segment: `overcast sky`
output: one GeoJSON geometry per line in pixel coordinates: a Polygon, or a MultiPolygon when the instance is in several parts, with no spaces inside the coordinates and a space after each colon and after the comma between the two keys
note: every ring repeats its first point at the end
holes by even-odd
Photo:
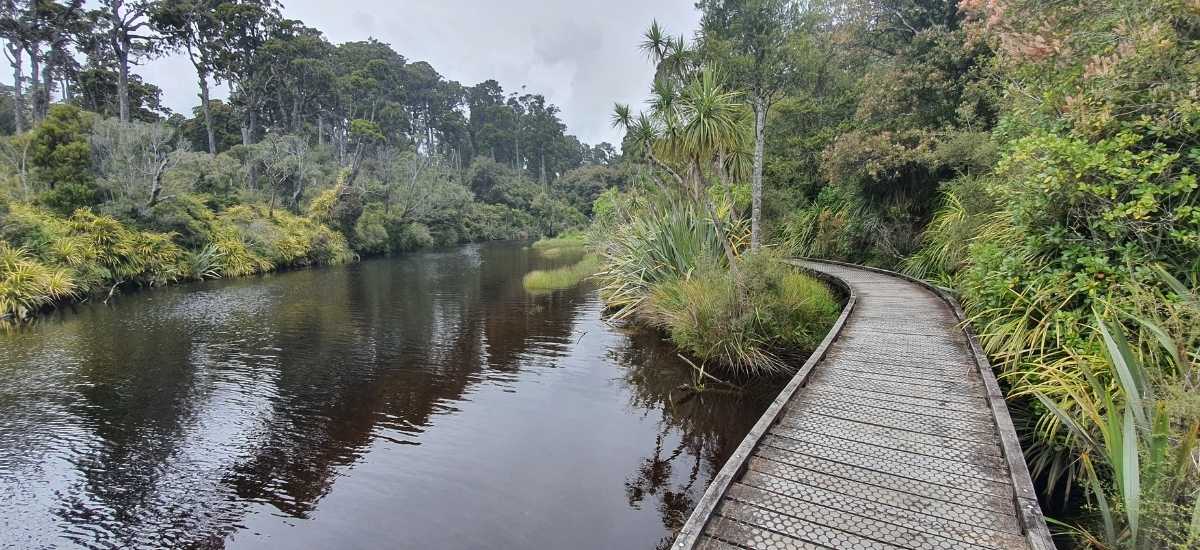
{"type": "MultiPolygon", "coordinates": [[[[616,142],[621,135],[608,126],[613,101],[638,105],[647,96],[653,68],[637,47],[641,34],[654,17],[673,34],[692,34],[699,22],[692,0],[284,0],[284,15],[320,29],[332,43],[375,38],[389,44],[410,61],[427,60],[446,78],[468,86],[493,77],[508,91],[519,91],[524,84],[530,92],[542,93],[562,110],[561,116],[571,132],[587,143],[616,142]]],[[[185,57],[172,56],[135,68],[135,72],[162,88],[165,106],[187,115],[198,102],[194,72],[185,57]]],[[[213,98],[224,98],[227,92],[222,88],[213,98]]]]}

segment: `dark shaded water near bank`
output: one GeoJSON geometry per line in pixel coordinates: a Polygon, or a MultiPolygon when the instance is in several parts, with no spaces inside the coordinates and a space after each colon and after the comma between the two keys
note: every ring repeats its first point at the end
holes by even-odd
{"type": "Polygon", "coordinates": [[[768,404],[778,386],[757,388],[748,395],[710,393],[672,405],[692,373],[655,335],[608,326],[594,290],[584,288],[530,297],[520,281],[529,269],[554,266],[517,243],[498,243],[370,261],[340,268],[297,271],[262,278],[210,282],[134,293],[109,306],[87,305],[48,317],[32,327],[0,334],[0,547],[561,548],[650,548],[666,546],[713,475],[768,404]]]}

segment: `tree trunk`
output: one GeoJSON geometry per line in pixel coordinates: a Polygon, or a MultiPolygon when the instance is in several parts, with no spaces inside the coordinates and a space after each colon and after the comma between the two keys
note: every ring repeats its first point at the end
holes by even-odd
{"type": "Polygon", "coordinates": [[[752,186],[751,240],[751,251],[757,251],[761,245],[762,236],[761,231],[762,201],[762,179],[765,138],[765,131],[767,104],[763,98],[756,96],[753,100],[753,106],[755,117],[755,145],[753,161],[752,186]]]}
{"type": "Polygon", "coordinates": [[[11,63],[13,70],[13,78],[14,94],[13,111],[16,134],[23,133],[24,129],[23,113],[24,107],[24,100],[22,88],[23,74],[23,64],[22,49],[11,41],[8,46],[9,53],[11,54],[11,63]]]}
{"type": "Polygon", "coordinates": [[[291,199],[293,209],[298,213],[300,212],[300,202],[304,187],[304,181],[303,177],[304,169],[303,165],[304,159],[304,153],[297,154],[297,163],[296,182],[291,199]]]}
{"type": "Polygon", "coordinates": [[[118,78],[117,89],[119,105],[119,118],[121,122],[126,123],[130,122],[130,107],[128,83],[129,72],[128,45],[126,44],[124,48],[118,48],[118,78]]]}
{"type": "Polygon", "coordinates": [[[738,273],[736,255],[733,249],[731,241],[725,231],[715,207],[707,192],[708,185],[703,174],[703,167],[698,159],[693,162],[693,167],[696,184],[693,191],[695,199],[703,204],[717,233],[727,260],[729,264],[729,269],[735,280],[739,280],[738,273]]]}
{"type": "Polygon", "coordinates": [[[243,145],[249,146],[253,144],[253,140],[257,124],[257,110],[254,102],[247,100],[246,112],[243,117],[243,123],[241,129],[243,145]]]}
{"type": "Polygon", "coordinates": [[[214,156],[217,154],[217,148],[210,108],[209,89],[206,72],[198,71],[199,77],[200,94],[202,110],[205,122],[209,153],[214,156]]]}
{"type": "Polygon", "coordinates": [[[27,50],[30,58],[31,76],[31,85],[29,94],[31,101],[31,112],[33,121],[35,124],[41,120],[42,109],[41,104],[42,95],[41,90],[41,76],[40,72],[41,62],[39,49],[37,45],[32,45],[27,50]]]}
{"type": "Polygon", "coordinates": [[[51,94],[54,82],[52,72],[52,64],[48,61],[42,65],[42,82],[43,86],[42,95],[40,119],[44,119],[47,115],[49,106],[51,99],[51,94]]]}
{"type": "Polygon", "coordinates": [[[319,113],[317,116],[317,128],[318,146],[324,146],[324,123],[323,118],[319,113]]]}
{"type": "Polygon", "coordinates": [[[163,188],[162,185],[162,178],[167,166],[169,160],[169,156],[163,158],[158,165],[154,175],[150,196],[147,203],[147,208],[155,206],[159,200],[163,188]]]}
{"type": "MultiPolygon", "coordinates": [[[[244,122],[242,126],[242,135],[243,145],[248,146],[252,145],[254,132],[257,121],[257,113],[253,102],[247,102],[249,111],[244,118],[244,122]]],[[[247,173],[249,187],[253,189],[257,189],[258,171],[258,163],[252,162],[247,173]]],[[[272,193],[272,202],[274,199],[274,190],[272,193]]]]}

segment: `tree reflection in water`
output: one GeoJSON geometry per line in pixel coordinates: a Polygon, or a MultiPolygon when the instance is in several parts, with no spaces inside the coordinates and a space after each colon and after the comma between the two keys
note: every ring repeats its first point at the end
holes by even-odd
{"type": "Polygon", "coordinates": [[[552,267],[518,243],[475,246],[329,269],[298,271],[257,279],[218,281],[127,295],[108,307],[84,307],[0,340],[0,423],[0,525],[8,526],[1,547],[117,547],[390,546],[403,534],[408,547],[558,547],[592,528],[588,541],[595,547],[667,546],[711,478],[768,404],[773,390],[688,396],[678,388],[691,380],[691,370],[655,333],[612,330],[602,322],[596,295],[585,287],[534,298],[523,291],[520,277],[529,270],[552,267]],[[576,463],[604,463],[583,481],[568,479],[576,463]],[[550,431],[497,437],[495,430],[530,427],[550,431]],[[544,484],[539,467],[559,476],[544,484]],[[553,452],[530,458],[530,449],[551,448],[553,452]],[[562,440],[544,433],[587,436],[562,440]],[[364,517],[374,511],[391,521],[364,517]],[[520,498],[524,507],[505,505],[520,498]]]}
{"type": "Polygon", "coordinates": [[[630,506],[640,508],[648,497],[657,499],[656,506],[663,525],[671,535],[662,538],[656,548],[670,548],[677,530],[682,527],[706,485],[697,481],[711,479],[722,466],[777,393],[784,380],[763,380],[750,385],[745,391],[711,390],[696,394],[685,387],[692,382],[692,369],[653,331],[628,328],[626,344],[613,352],[613,359],[624,368],[623,378],[631,390],[630,405],[645,416],[657,413],[659,429],[650,455],[625,479],[626,495],[630,506]]]}

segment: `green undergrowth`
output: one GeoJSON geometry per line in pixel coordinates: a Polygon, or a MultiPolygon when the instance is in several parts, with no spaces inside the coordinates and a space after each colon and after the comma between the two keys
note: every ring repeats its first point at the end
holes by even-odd
{"type": "Polygon", "coordinates": [[[738,254],[735,266],[730,266],[722,250],[721,235],[696,203],[684,196],[656,193],[641,195],[631,193],[614,197],[613,219],[601,219],[592,230],[603,256],[603,266],[596,278],[614,319],[627,319],[656,328],[666,334],[678,348],[703,368],[741,377],[775,374],[788,370],[788,358],[810,352],[822,340],[839,311],[839,300],[824,283],[787,265],[778,254],[765,250],[752,254],[748,249],[749,224],[735,218],[728,203],[718,204],[724,232],[738,254]]]}
{"type": "Polygon", "coordinates": [[[141,229],[110,216],[80,208],[67,217],[24,203],[7,204],[0,222],[0,318],[22,320],[60,302],[82,298],[94,293],[113,293],[120,288],[157,286],[178,281],[249,275],[288,267],[345,263],[354,257],[342,234],[309,219],[279,210],[272,212],[258,205],[238,205],[216,214],[203,207],[188,210],[186,202],[179,210],[188,212],[170,232],[141,229]]]}
{"type": "Polygon", "coordinates": [[[666,332],[677,346],[705,363],[720,365],[738,375],[773,374],[787,371],[787,365],[780,357],[794,351],[810,351],[819,344],[839,311],[837,298],[824,283],[785,264],[768,252],[740,257],[737,275],[728,270],[704,268],[681,278],[668,280],[655,286],[644,309],[642,319],[666,332]]]}

